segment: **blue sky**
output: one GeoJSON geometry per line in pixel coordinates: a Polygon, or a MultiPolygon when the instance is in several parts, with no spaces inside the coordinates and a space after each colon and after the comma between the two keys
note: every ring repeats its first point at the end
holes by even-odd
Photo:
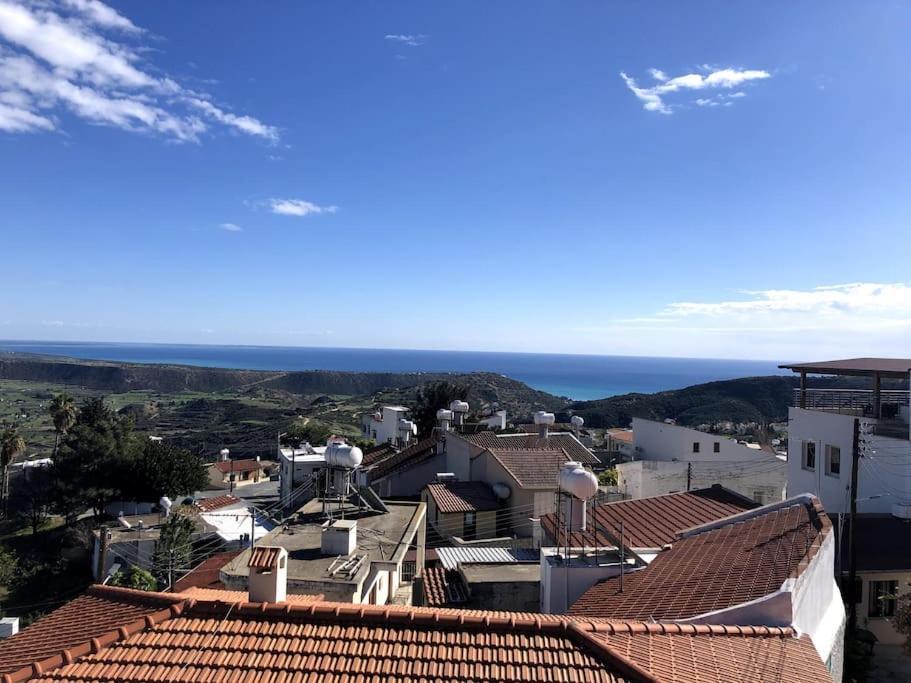
{"type": "Polygon", "coordinates": [[[28,3],[0,0],[0,234],[4,266],[0,338],[422,348],[764,358],[906,353],[911,324],[908,131],[911,5],[902,2],[630,3],[587,2],[329,3],[156,2],[103,4],[95,0],[28,3]]]}

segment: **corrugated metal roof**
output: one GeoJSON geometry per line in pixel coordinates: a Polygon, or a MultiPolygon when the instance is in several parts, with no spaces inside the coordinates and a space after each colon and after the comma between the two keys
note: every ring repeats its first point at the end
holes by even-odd
{"type": "Polygon", "coordinates": [[[440,561],[445,569],[457,569],[461,563],[490,564],[523,563],[534,563],[540,561],[540,554],[538,549],[519,548],[515,549],[502,547],[441,547],[436,550],[440,561]]]}

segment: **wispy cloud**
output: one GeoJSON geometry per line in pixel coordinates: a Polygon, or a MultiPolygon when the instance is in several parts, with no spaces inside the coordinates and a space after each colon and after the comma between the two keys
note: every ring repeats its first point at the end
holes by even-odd
{"type": "Polygon", "coordinates": [[[302,217],[311,215],[326,214],[324,213],[332,214],[336,212],[338,207],[334,206],[321,206],[309,201],[298,199],[285,199],[273,198],[268,200],[267,204],[273,213],[281,215],[302,217]]]}
{"type": "Polygon", "coordinates": [[[62,0],[25,4],[11,0],[0,0],[0,131],[12,133],[54,130],[59,127],[57,112],[65,110],[93,124],[107,125],[129,131],[155,133],[179,142],[198,142],[203,134],[218,126],[273,142],[279,138],[277,129],[249,116],[238,115],[215,103],[209,94],[192,90],[146,64],[141,56],[144,47],[134,42],[146,33],[115,10],[99,0],[62,0]]]}
{"type": "Polygon", "coordinates": [[[662,311],[662,315],[675,318],[697,317],[710,318],[737,318],[743,316],[784,316],[796,314],[824,325],[837,321],[842,322],[861,318],[870,321],[911,323],[911,285],[904,283],[850,283],[828,286],[820,286],[807,290],[780,289],[743,292],[743,298],[711,302],[679,302],[670,304],[662,311]]]}
{"type": "Polygon", "coordinates": [[[221,229],[230,232],[239,232],[244,231],[242,227],[234,223],[226,222],[228,223],[221,223],[219,226],[221,229]]]}
{"type": "MultiPolygon", "coordinates": [[[[765,70],[728,68],[716,70],[704,64],[702,68],[703,73],[691,73],[671,78],[663,71],[652,68],[649,72],[655,83],[649,87],[641,87],[636,80],[624,72],[619,74],[629,89],[642,103],[646,110],[670,115],[675,107],[665,101],[666,95],[690,91],[730,90],[738,88],[751,81],[766,79],[772,76],[765,70]]],[[[742,90],[732,94],[722,93],[709,97],[698,98],[695,102],[698,106],[730,106],[731,100],[746,96],[742,90]]]]}
{"type": "Polygon", "coordinates": [[[384,37],[385,40],[394,42],[412,47],[422,46],[425,42],[426,38],[425,34],[386,34],[384,37]]]}

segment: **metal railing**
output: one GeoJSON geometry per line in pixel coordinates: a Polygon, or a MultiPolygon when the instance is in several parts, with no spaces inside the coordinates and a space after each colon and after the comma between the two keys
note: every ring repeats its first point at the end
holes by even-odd
{"type": "MultiPolygon", "coordinates": [[[[831,411],[852,414],[874,418],[880,416],[875,415],[875,402],[874,391],[870,390],[844,389],[826,389],[810,388],[803,390],[798,388],[793,391],[793,406],[800,407],[803,395],[805,409],[831,411]]],[[[881,417],[893,418],[898,416],[901,406],[908,406],[911,399],[911,393],[907,390],[880,390],[881,417]]]]}

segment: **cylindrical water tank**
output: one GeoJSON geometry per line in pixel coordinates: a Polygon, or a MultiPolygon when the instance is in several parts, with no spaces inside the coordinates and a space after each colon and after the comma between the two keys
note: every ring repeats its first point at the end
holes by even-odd
{"type": "Polygon", "coordinates": [[[496,497],[500,500],[504,500],[508,499],[511,495],[511,488],[506,484],[501,482],[497,482],[491,487],[496,497]]]}
{"type": "Polygon", "coordinates": [[[352,469],[357,468],[361,463],[363,459],[363,454],[360,448],[346,444],[332,443],[327,448],[325,453],[326,463],[331,466],[352,469]]]}
{"type": "Polygon", "coordinates": [[[467,413],[469,410],[469,405],[467,402],[459,400],[455,400],[450,403],[450,410],[456,413],[467,413]]]}
{"type": "Polygon", "coordinates": [[[445,408],[437,411],[436,416],[437,420],[442,421],[452,421],[453,417],[453,411],[445,408]]]}
{"type": "Polygon", "coordinates": [[[534,424],[539,425],[553,425],[555,422],[555,418],[554,414],[541,410],[543,411],[537,411],[534,416],[534,424]]]}
{"type": "Polygon", "coordinates": [[[580,462],[567,462],[561,468],[559,476],[559,489],[581,500],[586,500],[595,496],[598,490],[598,481],[593,472],[584,468],[580,462]]]}
{"type": "Polygon", "coordinates": [[[571,419],[571,424],[577,428],[581,428],[584,424],[584,418],[575,414],[571,419]]]}

